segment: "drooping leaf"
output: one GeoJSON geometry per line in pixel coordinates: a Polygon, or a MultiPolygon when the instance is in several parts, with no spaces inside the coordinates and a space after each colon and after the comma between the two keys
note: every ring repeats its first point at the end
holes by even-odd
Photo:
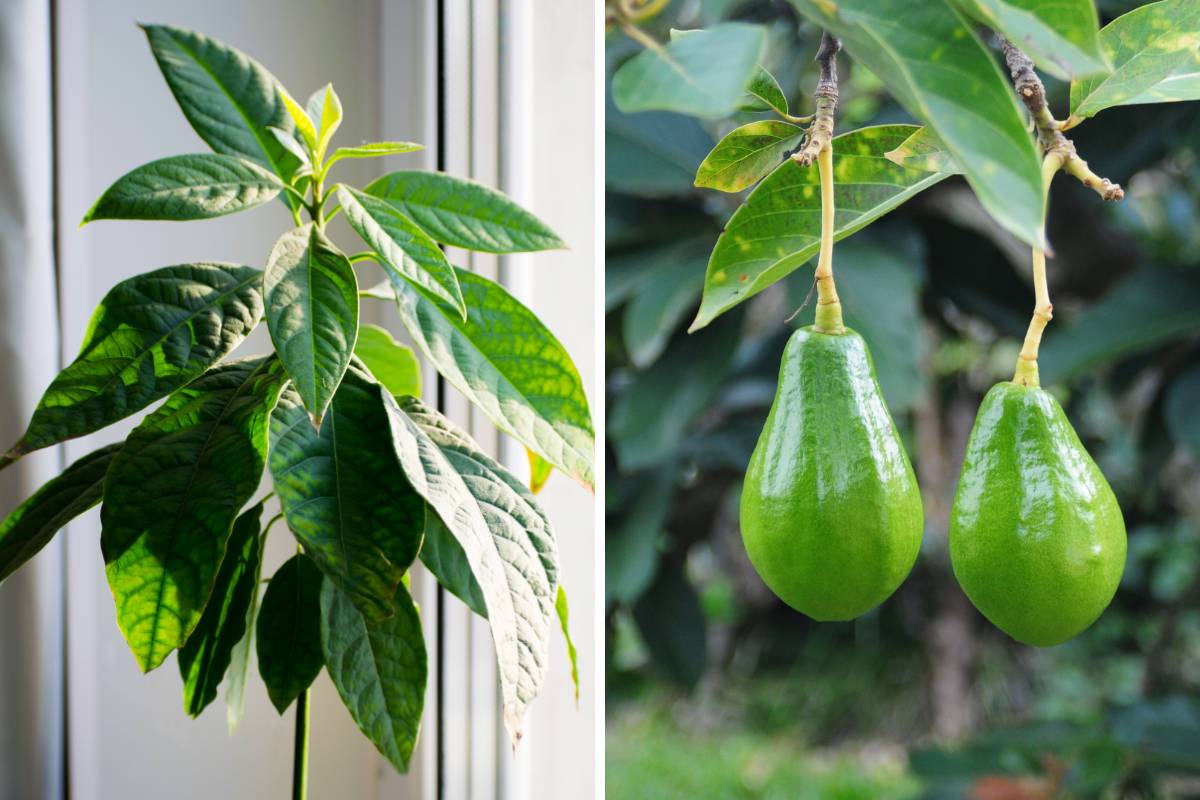
{"type": "Polygon", "coordinates": [[[530,476],[529,487],[531,492],[536,495],[543,489],[553,472],[553,465],[526,447],[525,449],[530,466],[530,476]]]}
{"type": "MultiPolygon", "coordinates": [[[[227,729],[230,736],[235,733],[244,714],[246,682],[249,676],[251,655],[255,642],[255,631],[260,604],[263,560],[260,556],[254,572],[253,586],[245,616],[243,637],[234,645],[230,655],[230,662],[226,672],[224,699],[226,710],[227,729]]],[[[260,541],[260,551],[265,549],[267,535],[272,523],[268,522],[262,533],[260,541]]]]}
{"type": "Polygon", "coordinates": [[[99,503],[102,493],[104,477],[111,462],[121,445],[113,444],[82,457],[57,476],[45,484],[0,522],[0,581],[4,580],[40,551],[64,525],[99,503]]]}
{"type": "Polygon", "coordinates": [[[605,127],[605,184],[613,190],[636,195],[657,196],[689,191],[693,188],[696,169],[714,144],[711,137],[696,118],[665,112],[625,114],[616,109],[609,94],[606,98],[605,127]]]}
{"type": "Polygon", "coordinates": [[[363,158],[370,158],[401,154],[422,150],[424,146],[416,143],[408,142],[375,142],[347,147],[339,147],[327,161],[327,167],[344,158],[358,159],[363,158]]]}
{"type": "Polygon", "coordinates": [[[229,354],[251,331],[262,318],[261,271],[242,266],[198,263],[166,267],[125,280],[110,290],[92,316],[79,356],[55,378],[38,403],[26,432],[12,452],[26,453],[98,430],[143,409],[187,383],[229,354]]]}
{"type": "Polygon", "coordinates": [[[1029,244],[1041,245],[1045,204],[1039,156],[1007,76],[1003,74],[989,49],[979,40],[972,26],[948,0],[933,0],[915,4],[905,0],[842,0],[835,6],[816,0],[791,0],[807,18],[840,37],[849,55],[879,77],[906,109],[932,128],[955,158],[985,209],[1001,226],[1029,244]]]}
{"type": "Polygon", "coordinates": [[[472,315],[464,321],[450,305],[428,295],[395,274],[390,275],[402,321],[419,348],[441,374],[489,417],[498,427],[589,488],[594,485],[593,464],[594,437],[587,400],[580,377],[569,355],[538,318],[498,284],[459,268],[456,273],[472,315]]]}
{"type": "Polygon", "coordinates": [[[1194,51],[1191,59],[1185,61],[1168,76],[1144,91],[1119,103],[1118,105],[1131,105],[1200,100],[1200,49],[1194,51]]]}
{"type": "Polygon", "coordinates": [[[173,26],[145,25],[144,29],[155,58],[170,89],[195,132],[217,153],[242,156],[269,168],[287,182],[299,164],[266,129],[271,126],[290,133],[294,125],[283,100],[283,90],[276,78],[259,63],[236,49],[198,33],[173,26]]]}
{"type": "Polygon", "coordinates": [[[257,622],[257,655],[260,674],[267,689],[270,700],[279,713],[283,714],[295,699],[311,685],[324,665],[321,641],[321,601],[322,573],[307,555],[297,554],[283,564],[276,572],[268,585],[257,622]]]}
{"type": "Polygon", "coordinates": [[[1056,318],[1045,333],[1039,358],[1042,385],[1047,386],[1057,382],[1070,380],[1097,366],[1158,345],[1164,342],[1200,331],[1200,316],[1196,312],[1194,298],[1200,295],[1200,277],[1195,270],[1150,265],[1132,273],[1110,288],[1107,294],[1072,320],[1056,318]]]}
{"type": "Polygon", "coordinates": [[[703,287],[703,277],[712,239],[704,236],[701,240],[687,240],[667,249],[645,273],[643,279],[628,303],[622,318],[622,337],[631,361],[639,368],[646,368],[661,356],[676,328],[694,307],[703,287]]]}
{"type": "Polygon", "coordinates": [[[612,90],[617,107],[627,113],[655,110],[674,111],[700,117],[717,118],[729,115],[736,110],[757,70],[766,46],[765,30],[759,26],[742,23],[723,23],[705,30],[673,32],[670,43],[646,48],[620,66],[613,75],[612,90]]]}
{"type": "Polygon", "coordinates": [[[514,740],[519,739],[525,706],[535,697],[543,681],[557,575],[555,542],[544,512],[521,482],[479,449],[469,437],[452,427],[449,422],[414,398],[403,398],[401,408],[385,392],[395,449],[414,489],[423,496],[458,541],[483,594],[498,661],[505,722],[514,740]]]}
{"type": "MultiPolygon", "coordinates": [[[[691,330],[702,328],[721,314],[759,292],[801,266],[818,253],[820,233],[820,197],[818,169],[786,161],[761,182],[729,220],[710,256],[701,306],[691,330]]],[[[885,125],[865,128],[835,137],[833,142],[836,215],[835,240],[843,239],[947,176],[898,166],[884,156],[918,130],[913,125],[885,125]]]]}
{"type": "Polygon", "coordinates": [[[1115,19],[1100,31],[1101,45],[1114,67],[1110,74],[1078,79],[1072,82],[1070,93],[1070,115],[1076,119],[1086,119],[1109,107],[1126,103],[1150,90],[1180,68],[1194,63],[1200,43],[1200,6],[1192,0],[1160,0],[1137,8],[1115,19]]]}
{"type": "Polygon", "coordinates": [[[789,115],[789,105],[786,97],[774,76],[764,68],[759,65],[747,88],[747,92],[761,103],[761,108],[753,108],[747,110],[761,110],[772,109],[784,116],[789,115]]]}
{"type": "Polygon", "coordinates": [[[962,174],[962,170],[936,134],[928,126],[922,126],[896,147],[883,154],[887,159],[900,166],[930,172],[939,172],[949,174],[962,174]]]}
{"type": "Polygon", "coordinates": [[[421,376],[419,363],[411,348],[395,340],[389,331],[377,325],[361,325],[359,332],[359,337],[355,347],[355,354],[362,361],[373,376],[395,396],[411,395],[421,396],[421,376]]]}
{"type": "Polygon", "coordinates": [[[310,223],[286,233],[278,239],[269,257],[264,278],[264,292],[267,324],[277,353],[315,426],[317,427],[348,366],[357,339],[359,307],[357,282],[351,263],[315,225],[310,223]]]}
{"type": "Polygon", "coordinates": [[[1062,80],[1069,80],[1075,77],[1107,72],[1109,67],[1099,41],[1098,18],[1093,0],[1057,0],[1051,3],[1040,0],[955,0],[963,9],[1005,36],[1032,58],[1039,68],[1062,80]]]}
{"type": "Polygon", "coordinates": [[[766,120],[747,124],[732,131],[721,140],[700,165],[696,174],[695,185],[727,192],[738,192],[751,186],[776,167],[787,154],[798,146],[804,135],[804,129],[791,123],[775,120],[766,120]]]}
{"type": "Polygon", "coordinates": [[[261,502],[239,516],[233,525],[212,591],[199,622],[178,654],[178,664],[184,684],[184,711],[195,719],[216,697],[219,687],[230,665],[233,651],[246,632],[247,615],[253,598],[258,592],[257,578],[261,569],[260,529],[263,506],[261,502]]]}
{"type": "Polygon", "coordinates": [[[571,669],[571,677],[575,692],[576,704],[579,700],[580,686],[577,658],[577,650],[572,640],[569,630],[569,613],[568,602],[564,587],[560,584],[557,590],[555,605],[556,612],[559,620],[562,633],[566,642],[571,669]]]}
{"type": "Polygon", "coordinates": [[[286,391],[272,416],[269,467],[290,529],[319,568],[334,581],[373,623],[393,614],[391,602],[397,584],[419,551],[425,520],[425,504],[409,486],[388,437],[389,418],[380,398],[379,385],[357,366],[349,368],[318,433],[314,430],[293,391],[286,391]]]}
{"type": "Polygon", "coordinates": [[[454,269],[437,243],[412,220],[391,203],[373,196],[343,186],[338,188],[338,198],[348,222],[381,259],[381,263],[386,269],[397,272],[432,294],[453,305],[465,320],[467,313],[462,294],[454,269]]]}
{"type": "Polygon", "coordinates": [[[398,211],[417,223],[421,229],[438,242],[480,252],[507,253],[535,251],[563,248],[567,246],[546,224],[501,193],[482,184],[437,172],[419,171],[400,171],[383,176],[367,186],[364,192],[384,199],[398,211]]]}
{"type": "Polygon", "coordinates": [[[237,156],[204,153],[169,157],[144,164],[125,174],[105,191],[83,218],[83,224],[97,220],[111,219],[184,221],[214,218],[259,206],[270,201],[284,188],[280,179],[255,163],[237,156]]]}
{"type": "Polygon", "coordinates": [[[266,456],[268,419],[286,380],[275,358],[242,360],[215,367],[174,394],[131,433],[110,467],[104,485],[101,546],[117,610],[117,621],[143,672],[158,666],[172,650],[183,645],[199,621],[214,584],[234,519],[259,485],[266,456]]]}
{"type": "Polygon", "coordinates": [[[484,618],[488,617],[486,601],[482,589],[471,571],[471,566],[463,549],[455,537],[435,513],[427,513],[425,536],[420,554],[421,561],[435,577],[440,585],[460,599],[475,613],[484,618]]]}
{"type": "Polygon", "coordinates": [[[314,151],[317,162],[323,161],[326,150],[333,135],[342,122],[343,110],[340,100],[331,83],[311,95],[307,103],[308,116],[316,123],[318,132],[317,144],[314,151]]]}
{"type": "Polygon", "coordinates": [[[423,707],[427,672],[427,655],[418,611],[408,592],[402,585],[397,588],[394,603],[397,613],[379,624],[369,625],[353,602],[339,591],[331,581],[325,579],[321,594],[321,643],[327,670],[345,705],[360,729],[382,754],[401,772],[406,771],[417,739],[423,707]]]}

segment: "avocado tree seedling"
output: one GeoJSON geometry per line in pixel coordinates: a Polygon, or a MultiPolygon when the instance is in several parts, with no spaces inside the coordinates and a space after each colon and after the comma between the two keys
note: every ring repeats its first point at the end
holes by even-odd
{"type": "Polygon", "coordinates": [[[895,0],[791,0],[798,14],[824,32],[817,56],[821,71],[811,115],[795,115],[776,79],[763,66],[767,32],[743,21],[724,21],[701,30],[672,31],[665,45],[645,29],[665,4],[656,0],[608,0],[605,20],[643,47],[613,73],[613,101],[625,113],[663,109],[717,121],[738,114],[768,114],[728,131],[699,166],[695,186],[733,193],[752,189],[729,219],[709,258],[695,332],[817,257],[815,325],[797,332],[786,350],[774,406],[748,469],[742,499],[741,525],[748,554],[767,584],[787,602],[818,619],[846,619],[871,608],[895,590],[915,558],[922,518],[911,469],[874,382],[865,345],[844,327],[832,269],[833,243],[869,225],[911,197],[953,174],[962,174],[997,225],[1031,246],[1035,309],[1011,380],[995,386],[981,405],[951,513],[950,548],[954,571],[967,596],[988,619],[1019,641],[1046,647],[1072,638],[1098,618],[1115,593],[1125,563],[1125,527],[1115,496],[1053,397],[1041,388],[1037,363],[1042,334],[1053,313],[1046,281],[1046,195],[1052,178],[1065,171],[1109,202],[1123,199],[1122,187],[1092,172],[1065,132],[1112,106],[1200,99],[1200,7],[1186,0],[1162,0],[1139,7],[1101,28],[1091,0],[1041,4],[994,0],[945,0],[916,4],[895,0]],[[853,60],[869,69],[922,125],[880,124],[834,136],[837,83],[833,60],[842,45],[853,60]],[[1065,121],[1053,117],[1036,67],[1070,83],[1070,109],[1065,121]],[[996,46],[990,48],[979,28],[991,28],[996,46]],[[1012,86],[999,68],[998,54],[1011,74],[1012,86]]]}
{"type": "Polygon", "coordinates": [[[155,669],[177,651],[186,713],[197,717],[216,697],[223,682],[231,730],[240,718],[252,646],[270,699],[280,713],[296,703],[294,797],[305,797],[310,684],[324,668],[362,732],[398,771],[406,771],[418,736],[427,680],[426,645],[407,575],[418,558],[440,583],[488,621],[496,648],[505,723],[516,745],[526,707],[542,688],[554,615],[566,635],[567,610],[552,525],[530,488],[420,397],[419,357],[381,328],[360,324],[360,301],[392,301],[421,356],[505,433],[527,446],[537,487],[556,469],[592,489],[594,433],[582,382],[569,355],[540,320],[500,285],[449,263],[442,245],[499,254],[560,248],[564,244],[544,223],[497,191],[444,173],[395,171],[360,189],[333,180],[339,161],[415,152],[417,143],[379,142],[331,148],[344,111],[331,84],[319,90],[302,107],[264,66],[228,45],[176,26],[148,25],[143,29],[166,82],[192,127],[214,152],[170,157],[136,167],[106,190],[82,220],[198,220],[239,212],[279,200],[295,225],[281,234],[261,268],[209,261],[166,266],[121,282],[108,293],[91,319],[79,356],[50,383],[21,439],[0,459],[0,469],[30,453],[101,429],[163,400],[125,439],[80,458],[0,522],[0,581],[31,559],[68,521],[100,503],[104,565],[121,631],[142,671],[155,669]],[[272,575],[260,600],[265,539],[276,522],[283,522],[297,542],[297,553],[272,575]],[[348,256],[330,238],[327,225],[340,212],[367,249],[348,256]],[[268,354],[230,360],[231,353],[264,320],[274,349],[268,354]],[[375,263],[385,282],[365,291],[356,270],[375,263]],[[272,495],[283,510],[263,520],[272,495]],[[259,495],[265,472],[274,488],[259,495]]]}

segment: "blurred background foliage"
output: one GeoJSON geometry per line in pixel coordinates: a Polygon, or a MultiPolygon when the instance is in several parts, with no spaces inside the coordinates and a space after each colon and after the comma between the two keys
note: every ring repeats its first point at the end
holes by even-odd
{"type": "MultiPolygon", "coordinates": [[[[926,500],[923,552],[910,578],[884,606],[853,623],[816,624],[780,603],[757,578],[742,550],[736,510],[742,475],[772,400],[783,346],[793,327],[812,323],[811,269],[802,269],[692,336],[684,332],[698,305],[708,254],[741,197],[692,188],[695,169],[718,138],[758,114],[708,124],[672,113],[621,114],[608,100],[606,123],[607,600],[608,796],[614,798],[1166,798],[1200,795],[1200,102],[1108,109],[1071,133],[1095,171],[1125,185],[1125,201],[1107,205],[1070,178],[1054,182],[1049,215],[1050,287],[1056,313],[1041,350],[1043,384],[1056,394],[1119,497],[1129,532],[1129,561],[1119,593],[1100,621],[1073,642],[1045,651],[1018,645],[983,620],[953,580],[946,546],[947,518],[963,452],[979,401],[993,382],[1009,379],[1033,305],[1028,248],[996,228],[960,177],[940,183],[836,247],[835,269],[849,324],[868,340],[887,401],[912,457],[926,500]]],[[[800,114],[810,109],[818,33],[781,0],[675,0],[644,29],[663,42],[670,28],[697,28],[728,18],[760,23],[771,31],[767,63],[800,114]]],[[[871,124],[912,121],[872,75],[843,57],[839,132],[871,124]]],[[[608,73],[639,48],[614,30],[607,40],[608,73]]],[[[1100,0],[1101,24],[1140,3],[1100,0]]],[[[1046,78],[1053,108],[1063,117],[1067,86],[1046,78]]]]}

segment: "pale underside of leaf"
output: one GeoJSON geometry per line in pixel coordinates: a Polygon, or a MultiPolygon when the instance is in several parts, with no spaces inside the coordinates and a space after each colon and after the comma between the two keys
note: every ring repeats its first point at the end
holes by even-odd
{"type": "Polygon", "coordinates": [[[1052,3],[1041,0],[959,0],[962,6],[1013,42],[1035,61],[1039,68],[1062,80],[1069,80],[1075,77],[1107,72],[1110,68],[1099,41],[1098,18],[1093,0],[1057,0],[1052,3]]]}
{"type": "Polygon", "coordinates": [[[402,410],[388,397],[393,439],[404,469],[415,490],[423,496],[460,543],[486,601],[489,622],[497,654],[506,723],[515,741],[520,737],[522,714],[543,683],[556,576],[553,542],[543,513],[518,480],[477,450],[469,440],[435,420],[435,413],[408,397],[402,410]]]}

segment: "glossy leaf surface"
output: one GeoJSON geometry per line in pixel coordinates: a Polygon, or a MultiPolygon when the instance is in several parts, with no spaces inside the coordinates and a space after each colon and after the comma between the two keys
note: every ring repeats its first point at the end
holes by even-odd
{"type": "Polygon", "coordinates": [[[1040,244],[1043,235],[1041,224],[1045,211],[1039,155],[1008,77],[1002,73],[991,51],[978,38],[973,27],[948,0],[936,0],[915,4],[902,0],[843,0],[835,7],[816,0],[791,0],[808,19],[840,37],[848,54],[878,76],[907,110],[935,130],[965,172],[965,176],[985,208],[1001,226],[1029,244],[1040,244]]]}
{"type": "Polygon", "coordinates": [[[118,623],[143,672],[155,668],[174,649],[182,646],[198,623],[210,596],[235,517],[259,485],[266,456],[268,419],[285,381],[275,359],[240,360],[216,367],[177,392],[132,432],[110,467],[105,481],[101,544],[108,580],[116,603],[118,623]]]}
{"type": "Polygon", "coordinates": [[[125,280],[111,289],[94,312],[78,357],[54,379],[39,402],[26,432],[14,451],[28,452],[101,429],[144,408],[182,386],[228,355],[255,328],[262,316],[261,271],[242,266],[198,263],[166,267],[125,280]]]}
{"type": "Polygon", "coordinates": [[[292,390],[284,393],[272,418],[270,468],[289,527],[316,565],[358,606],[367,619],[375,623],[393,614],[391,601],[398,583],[419,550],[424,527],[425,503],[409,486],[388,437],[389,417],[381,399],[380,386],[363,371],[352,365],[333,400],[319,433],[314,430],[292,390]]]}
{"type": "Polygon", "coordinates": [[[352,718],[385,758],[400,771],[406,771],[416,742],[423,707],[427,674],[427,655],[417,608],[403,585],[397,588],[394,603],[397,613],[379,624],[369,626],[353,602],[339,591],[330,580],[325,580],[321,591],[321,643],[328,672],[352,718]]]}
{"type": "Polygon", "coordinates": [[[0,581],[4,580],[40,551],[64,525],[96,505],[101,499],[104,477],[121,444],[112,444],[83,457],[45,484],[0,522],[0,581]]]}
{"type": "Polygon", "coordinates": [[[401,317],[413,340],[442,376],[482,410],[500,428],[586,486],[594,486],[593,454],[594,438],[588,404],[578,372],[565,349],[533,313],[497,284],[464,270],[456,270],[471,315],[464,321],[451,306],[427,295],[404,280],[391,276],[401,317]]]}
{"type": "Polygon", "coordinates": [[[145,25],[144,29],[156,60],[172,92],[193,129],[216,153],[244,156],[265,166],[287,181],[298,163],[267,130],[270,125],[290,133],[294,125],[282,98],[283,92],[276,78],[259,63],[238,50],[201,34],[173,26],[145,25]]]}
{"type": "Polygon", "coordinates": [[[321,231],[310,223],[280,236],[270,255],[264,276],[264,292],[267,324],[277,353],[313,422],[317,426],[340,383],[351,358],[357,337],[359,308],[357,282],[351,263],[321,231]]]}
{"type": "Polygon", "coordinates": [[[621,65],[613,75],[612,91],[617,107],[626,113],[655,110],[667,110],[705,118],[723,117],[736,110],[757,70],[766,46],[764,28],[743,23],[723,23],[705,30],[673,32],[670,43],[645,49],[621,65]]]}
{"type": "MultiPolygon", "coordinates": [[[[729,220],[710,256],[701,306],[691,330],[702,328],[721,314],[764,289],[801,266],[818,253],[820,232],[820,198],[818,169],[787,161],[775,169],[750,195],[729,220]]],[[[947,176],[901,167],[884,156],[918,130],[914,125],[886,125],[865,128],[836,137],[833,142],[835,190],[835,240],[845,238],[947,176]]]]}
{"type": "Polygon", "coordinates": [[[284,188],[280,179],[256,164],[243,158],[218,154],[193,154],[165,158],[142,165],[125,174],[104,192],[85,216],[83,222],[107,219],[128,219],[182,221],[214,218],[259,206],[272,200],[284,188]]]}
{"type": "Polygon", "coordinates": [[[766,120],[747,124],[732,131],[723,138],[702,162],[696,174],[695,185],[727,192],[738,192],[754,184],[778,165],[787,154],[798,146],[804,135],[804,129],[791,123],[774,120],[766,120]]]}
{"type": "Polygon", "coordinates": [[[1191,0],[1161,0],[1137,8],[1119,17],[1104,27],[1100,35],[1102,45],[1114,68],[1110,74],[1080,79],[1072,82],[1070,93],[1070,111],[1072,117],[1081,119],[1093,116],[1106,108],[1127,103],[1151,90],[1181,68],[1194,67],[1197,50],[1200,46],[1200,6],[1191,0]]]}
{"type": "Polygon", "coordinates": [[[417,223],[427,234],[438,242],[480,252],[503,253],[535,251],[562,248],[567,246],[546,224],[502,194],[482,184],[437,172],[417,171],[401,171],[386,175],[367,185],[365,192],[388,201],[395,209],[417,223]]]}
{"type": "Polygon", "coordinates": [[[411,348],[395,340],[389,331],[377,325],[361,325],[359,332],[359,337],[355,347],[355,354],[364,364],[377,381],[381,383],[395,396],[411,395],[420,397],[421,391],[420,365],[411,348]]]}
{"type": "Polygon", "coordinates": [[[506,725],[515,739],[519,737],[525,708],[539,690],[545,674],[547,650],[557,576],[555,543],[543,510],[521,482],[484,453],[466,435],[452,427],[443,417],[413,398],[405,398],[399,408],[385,395],[391,412],[392,434],[398,456],[415,490],[423,496],[458,541],[484,596],[498,661],[506,725]]]}
{"type": "Polygon", "coordinates": [[[212,591],[199,622],[178,655],[178,663],[184,683],[184,709],[192,718],[196,717],[216,698],[219,687],[230,665],[233,650],[246,633],[247,615],[253,598],[258,590],[257,581],[261,559],[260,536],[262,504],[260,503],[239,516],[234,523],[212,591]]]}
{"type": "Polygon", "coordinates": [[[1069,80],[1073,77],[1107,72],[1108,65],[1100,44],[1096,9],[1093,0],[1056,0],[1052,3],[1041,0],[956,0],[962,8],[1008,38],[1034,60],[1039,68],[1062,80],[1069,80]]]}
{"type": "Polygon", "coordinates": [[[321,643],[321,599],[322,573],[309,557],[298,553],[277,569],[267,588],[258,618],[256,639],[259,670],[272,704],[281,715],[295,699],[312,684],[324,665],[321,643]]]}
{"type": "Polygon", "coordinates": [[[769,108],[783,115],[789,115],[789,106],[787,98],[780,87],[776,78],[768,71],[760,66],[756,71],[746,90],[756,99],[757,106],[754,110],[765,110],[769,108]]]}
{"type": "Polygon", "coordinates": [[[453,268],[437,243],[411,219],[387,201],[343,186],[338,189],[338,200],[345,213],[347,221],[381,259],[383,267],[397,272],[435,296],[453,305],[465,319],[467,313],[461,289],[453,268]]]}

